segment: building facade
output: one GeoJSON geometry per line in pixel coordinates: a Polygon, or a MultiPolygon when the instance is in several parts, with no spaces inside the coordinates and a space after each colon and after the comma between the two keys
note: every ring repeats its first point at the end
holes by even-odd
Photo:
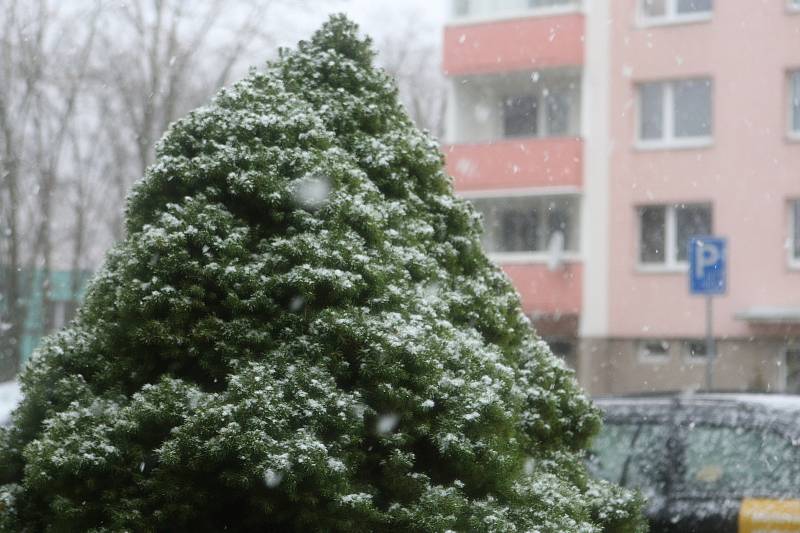
{"type": "MultiPolygon", "coordinates": [[[[2,371],[13,374],[14,370],[21,368],[26,364],[43,337],[60,329],[73,319],[82,300],[91,275],[90,271],[51,271],[45,274],[44,270],[33,268],[20,271],[20,277],[24,291],[21,304],[24,311],[24,317],[22,321],[20,338],[11,340],[15,353],[16,360],[2,371]]],[[[6,302],[0,298],[0,317],[6,314],[6,302]]],[[[0,267],[0,282],[3,281],[4,269],[0,267]]],[[[0,328],[7,329],[6,325],[0,319],[0,328]]],[[[13,377],[10,375],[3,378],[13,377]]]]}
{"type": "Polygon", "coordinates": [[[444,32],[444,69],[450,84],[445,156],[459,195],[471,199],[484,216],[486,249],[512,279],[537,330],[577,371],[578,378],[591,393],[606,393],[701,388],[706,371],[704,298],[688,294],[687,255],[689,236],[715,234],[729,239],[728,292],[714,299],[713,327],[717,347],[713,365],[714,389],[800,391],[800,0],[769,0],[759,3],[700,0],[454,0],[451,19],[444,32]]]}

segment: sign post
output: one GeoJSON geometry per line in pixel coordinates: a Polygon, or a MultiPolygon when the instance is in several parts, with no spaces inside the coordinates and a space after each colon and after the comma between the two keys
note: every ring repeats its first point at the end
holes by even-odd
{"type": "Polygon", "coordinates": [[[726,293],[727,241],[723,238],[708,236],[697,236],[690,239],[688,252],[689,258],[689,276],[690,294],[704,295],[706,299],[706,390],[712,390],[713,384],[713,367],[716,354],[713,331],[713,296],[726,293]]]}

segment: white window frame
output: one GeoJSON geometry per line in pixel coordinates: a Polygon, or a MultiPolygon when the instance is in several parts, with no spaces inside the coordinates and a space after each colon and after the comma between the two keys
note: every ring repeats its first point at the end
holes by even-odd
{"type": "Polygon", "coordinates": [[[637,234],[637,247],[636,252],[637,270],[641,272],[663,273],[668,272],[688,272],[688,260],[678,261],[677,227],[677,208],[682,205],[689,206],[704,205],[711,211],[711,224],[713,232],[713,206],[711,202],[697,201],[693,202],[658,204],[643,204],[636,206],[636,212],[638,229],[637,234]],[[664,261],[660,263],[646,263],[641,261],[641,251],[643,227],[641,217],[641,209],[650,207],[665,207],[665,236],[664,261]]]}
{"type": "Polygon", "coordinates": [[[794,77],[796,76],[800,78],[800,69],[793,69],[788,71],[787,78],[787,135],[790,140],[796,141],[800,141],[800,123],[795,128],[794,119],[794,96],[793,91],[794,83],[794,77]]]}
{"type": "Polygon", "coordinates": [[[662,80],[643,81],[636,83],[636,136],[635,147],[639,150],[653,150],[703,148],[713,146],[714,116],[713,110],[714,100],[714,92],[713,81],[711,77],[686,78],[662,80]],[[695,80],[708,80],[711,84],[711,134],[706,136],[684,137],[676,137],[674,132],[675,128],[675,112],[674,89],[677,82],[695,80]],[[642,98],[641,85],[658,84],[662,85],[662,116],[663,122],[662,126],[663,136],[659,139],[645,139],[641,138],[642,104],[642,98]]]}
{"type": "Polygon", "coordinates": [[[637,0],[637,26],[644,27],[674,25],[709,22],[713,17],[713,4],[711,10],[703,12],[685,13],[682,14],[677,11],[677,0],[666,0],[666,4],[665,15],[659,16],[651,16],[647,15],[644,7],[645,0],[637,0]]]}
{"type": "MultiPolygon", "coordinates": [[[[536,197],[544,199],[551,197],[573,197],[577,207],[577,219],[575,223],[575,229],[578,233],[577,242],[578,250],[564,250],[561,255],[561,260],[566,263],[581,262],[581,241],[580,233],[583,229],[580,224],[582,215],[582,198],[579,190],[574,187],[537,187],[535,188],[486,190],[478,191],[465,191],[457,193],[458,197],[467,200],[486,200],[507,198],[511,196],[515,198],[524,197],[536,197]]],[[[551,260],[550,253],[546,250],[531,252],[486,252],[492,262],[503,265],[514,264],[546,264],[551,260]]]]}
{"type": "Polygon", "coordinates": [[[795,256],[795,241],[800,239],[800,236],[796,232],[795,218],[798,216],[797,212],[800,211],[800,199],[793,199],[789,201],[788,212],[789,214],[788,227],[787,260],[789,268],[793,270],[800,270],[800,256],[795,256]]]}
{"type": "Polygon", "coordinates": [[[661,364],[669,362],[672,357],[672,344],[668,339],[654,338],[648,339],[639,339],[637,343],[637,357],[640,362],[651,364],[661,364]],[[654,354],[648,349],[648,345],[656,343],[666,344],[666,349],[664,354],[654,354]]]}

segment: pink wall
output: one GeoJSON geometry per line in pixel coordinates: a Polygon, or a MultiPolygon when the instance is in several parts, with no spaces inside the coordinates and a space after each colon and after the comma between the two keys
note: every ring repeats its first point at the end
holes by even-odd
{"type": "Polygon", "coordinates": [[[551,138],[549,139],[520,139],[497,141],[491,143],[459,144],[444,147],[448,173],[454,177],[456,189],[462,191],[542,186],[580,186],[582,173],[582,141],[578,138],[551,138]]]}
{"type": "Polygon", "coordinates": [[[545,264],[534,264],[502,265],[503,269],[512,280],[522,299],[523,311],[528,314],[536,313],[551,314],[579,314],[581,305],[581,290],[582,266],[577,263],[568,263],[561,269],[554,271],[549,270],[545,264]]]}
{"type": "Polygon", "coordinates": [[[688,295],[687,273],[637,273],[638,227],[635,206],[642,204],[700,201],[712,203],[714,232],[729,239],[729,294],[715,299],[715,330],[722,335],[746,337],[756,331],[733,315],[753,306],[800,306],[800,272],[788,269],[785,246],[788,224],[787,199],[800,197],[800,143],[787,141],[787,69],[800,67],[800,14],[787,13],[784,1],[715,1],[712,21],[675,26],[636,28],[636,0],[620,0],[612,3],[611,57],[611,132],[613,148],[610,163],[610,235],[609,324],[611,336],[702,336],[704,324],[704,299],[688,295]],[[634,148],[636,125],[636,81],[690,77],[700,75],[713,78],[713,147],[665,151],[641,151],[634,148]]]}
{"type": "Polygon", "coordinates": [[[444,37],[444,70],[447,75],[479,74],[583,64],[583,52],[584,18],[582,14],[568,14],[555,16],[526,18],[446,27],[444,37]]]}

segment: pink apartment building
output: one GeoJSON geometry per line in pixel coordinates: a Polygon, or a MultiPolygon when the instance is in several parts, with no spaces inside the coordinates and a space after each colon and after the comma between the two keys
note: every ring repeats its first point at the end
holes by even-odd
{"type": "Polygon", "coordinates": [[[579,380],[592,394],[702,387],[706,367],[704,299],[688,293],[686,242],[691,235],[714,234],[729,239],[728,292],[715,299],[714,325],[717,347],[714,387],[718,389],[800,391],[800,0],[453,0],[451,19],[444,31],[444,69],[450,81],[446,162],[460,196],[471,199],[484,216],[486,249],[514,281],[536,329],[576,369],[579,380]]]}

